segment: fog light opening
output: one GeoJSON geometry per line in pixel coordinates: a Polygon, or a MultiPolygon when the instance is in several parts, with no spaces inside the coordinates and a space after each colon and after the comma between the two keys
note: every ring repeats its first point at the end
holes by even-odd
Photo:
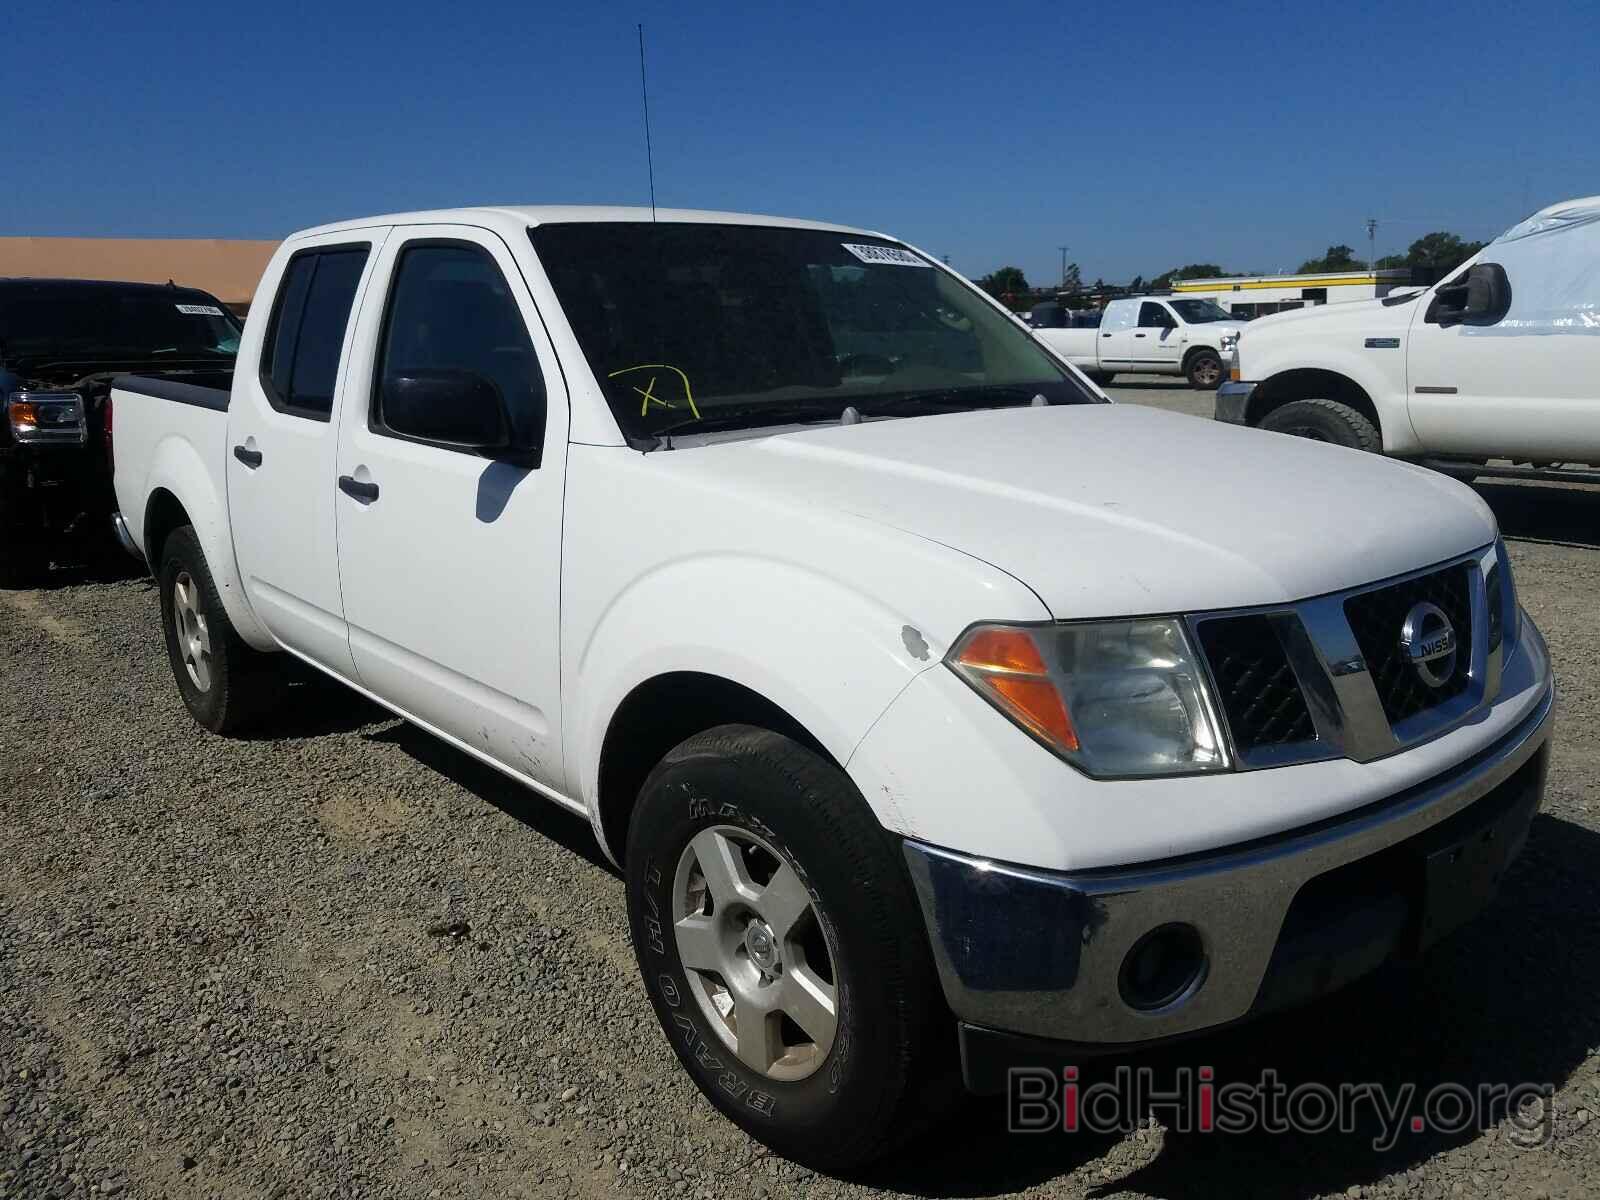
{"type": "Polygon", "coordinates": [[[1167,1008],[1191,996],[1203,981],[1207,967],[1207,961],[1199,931],[1189,924],[1174,923],[1161,926],[1148,932],[1130,949],[1123,962],[1119,977],[1120,993],[1125,1003],[1135,1010],[1149,1012],[1167,1008]]]}

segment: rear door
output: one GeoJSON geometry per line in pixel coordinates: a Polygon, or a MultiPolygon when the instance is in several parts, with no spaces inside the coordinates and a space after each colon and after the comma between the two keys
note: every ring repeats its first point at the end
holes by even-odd
{"type": "Polygon", "coordinates": [[[1516,228],[1483,252],[1477,261],[1501,265],[1512,290],[1509,311],[1493,322],[1441,324],[1430,295],[1419,300],[1409,333],[1407,353],[1407,401],[1413,427],[1427,453],[1541,462],[1600,463],[1600,315],[1600,219],[1584,223],[1556,224],[1518,236],[1516,228]]]}
{"type": "MultiPolygon", "coordinates": [[[[227,488],[235,554],[249,601],[258,617],[282,644],[343,677],[354,676],[340,595],[333,497],[328,486],[337,453],[338,398],[349,367],[353,312],[361,298],[386,230],[380,228],[334,234],[299,242],[285,263],[267,313],[258,374],[236,378],[228,419],[227,488]]],[[[254,361],[247,351],[239,361],[254,361]]]]}
{"type": "Polygon", "coordinates": [[[1112,301],[1106,308],[1095,338],[1100,366],[1107,370],[1129,370],[1132,366],[1135,327],[1139,310],[1139,301],[1112,301]]]}
{"type": "Polygon", "coordinates": [[[337,508],[338,546],[344,605],[354,660],[364,686],[420,721],[533,782],[564,792],[560,738],[558,617],[563,483],[568,426],[567,399],[561,373],[519,266],[505,242],[487,230],[456,225],[397,228],[380,252],[372,293],[361,314],[355,367],[341,426],[337,466],[323,481],[337,508]],[[393,433],[384,425],[381,400],[387,376],[469,370],[495,383],[519,428],[542,432],[537,465],[520,465],[393,433]]]}

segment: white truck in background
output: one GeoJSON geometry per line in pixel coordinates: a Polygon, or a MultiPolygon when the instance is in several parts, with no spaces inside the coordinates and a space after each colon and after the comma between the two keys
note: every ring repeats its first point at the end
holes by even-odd
{"type": "Polygon", "coordinates": [[[681,1064],[720,1111],[781,1153],[834,1170],[883,1154],[943,1110],[955,1089],[1004,1090],[1009,1070],[1180,1037],[1301,1003],[1433,942],[1484,906],[1542,800],[1552,727],[1553,675],[1541,634],[1521,611],[1492,512],[1463,485],[1383,459],[1104,400],[994,302],[933,259],[877,233],[777,218],[646,209],[491,208],[374,217],[292,235],[270,261],[244,328],[230,389],[138,376],[114,384],[114,482],[125,526],[154,571],[167,653],[180,698],[203,729],[234,733],[271,704],[286,651],[585,820],[622,875],[641,983],[681,1064]]]}
{"type": "MultiPolygon", "coordinates": [[[[1182,375],[1196,389],[1215,389],[1224,379],[1225,363],[1245,324],[1211,300],[1179,297],[1135,297],[1108,302],[1096,327],[1079,326],[1063,315],[1059,325],[1032,323],[1037,338],[1080,369],[1097,385],[1104,386],[1120,373],[1182,375]]],[[[1042,306],[1046,316],[1067,313],[1058,306],[1042,306]]]]}
{"type": "Polygon", "coordinates": [[[1417,292],[1266,317],[1247,325],[1216,401],[1216,419],[1411,459],[1453,474],[1600,482],[1600,345],[1600,196],[1551,205],[1511,228],[1438,284],[1417,292]]]}

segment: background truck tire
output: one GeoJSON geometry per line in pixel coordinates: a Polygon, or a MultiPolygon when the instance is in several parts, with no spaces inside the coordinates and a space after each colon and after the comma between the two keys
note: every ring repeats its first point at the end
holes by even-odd
{"type": "Polygon", "coordinates": [[[251,649],[239,638],[224,609],[193,528],[187,524],[173,531],[162,545],[156,575],[169,660],[183,701],[196,721],[211,732],[227,735],[243,731],[267,709],[277,694],[277,680],[268,656],[251,649]]]}
{"type": "Polygon", "coordinates": [[[900,854],[846,776],[822,757],[779,733],[728,724],[696,735],[672,750],[645,781],[631,821],[627,849],[627,901],[636,956],[656,1015],[684,1067],[715,1106],[754,1137],[786,1156],[817,1169],[845,1170],[886,1154],[942,1114],[957,1093],[955,1024],[944,1004],[915,898],[900,854]],[[820,1048],[828,1008],[803,999],[818,994],[818,979],[832,987],[834,1025],[827,1050],[820,1048]],[[778,966],[769,978],[763,949],[775,946],[778,966]],[[737,1027],[746,1014],[763,1020],[746,1024],[752,1054],[737,1027]],[[779,1010],[763,1018],[763,1004],[779,1010]]]}
{"type": "Polygon", "coordinates": [[[1336,401],[1321,399],[1312,399],[1291,402],[1273,410],[1260,422],[1260,428],[1376,453],[1382,453],[1382,441],[1378,430],[1368,418],[1354,408],[1336,401]]]}
{"type": "Polygon", "coordinates": [[[1185,374],[1191,387],[1198,390],[1215,390],[1224,379],[1224,367],[1220,355],[1213,350],[1203,349],[1191,354],[1185,364],[1185,374]]]}
{"type": "Polygon", "coordinates": [[[1115,379],[1115,373],[1111,372],[1097,371],[1090,371],[1085,372],[1086,376],[1090,381],[1098,386],[1103,387],[1108,385],[1115,379]]]}

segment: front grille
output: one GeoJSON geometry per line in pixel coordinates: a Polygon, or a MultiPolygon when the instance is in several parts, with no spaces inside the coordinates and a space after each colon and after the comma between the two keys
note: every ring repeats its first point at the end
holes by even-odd
{"type": "Polygon", "coordinates": [[[1242,755],[1263,748],[1307,742],[1315,739],[1315,729],[1303,695],[1283,647],[1268,616],[1254,615],[1202,621],[1197,632],[1237,749],[1242,755]]]}
{"type": "Polygon", "coordinates": [[[1362,653],[1387,718],[1392,725],[1437,706],[1463,693],[1468,687],[1472,642],[1469,565],[1461,564],[1348,598],[1344,603],[1345,614],[1362,653]],[[1412,606],[1429,601],[1445,613],[1454,631],[1458,647],[1453,673],[1443,686],[1433,687],[1426,684],[1400,648],[1401,629],[1412,606]]]}

